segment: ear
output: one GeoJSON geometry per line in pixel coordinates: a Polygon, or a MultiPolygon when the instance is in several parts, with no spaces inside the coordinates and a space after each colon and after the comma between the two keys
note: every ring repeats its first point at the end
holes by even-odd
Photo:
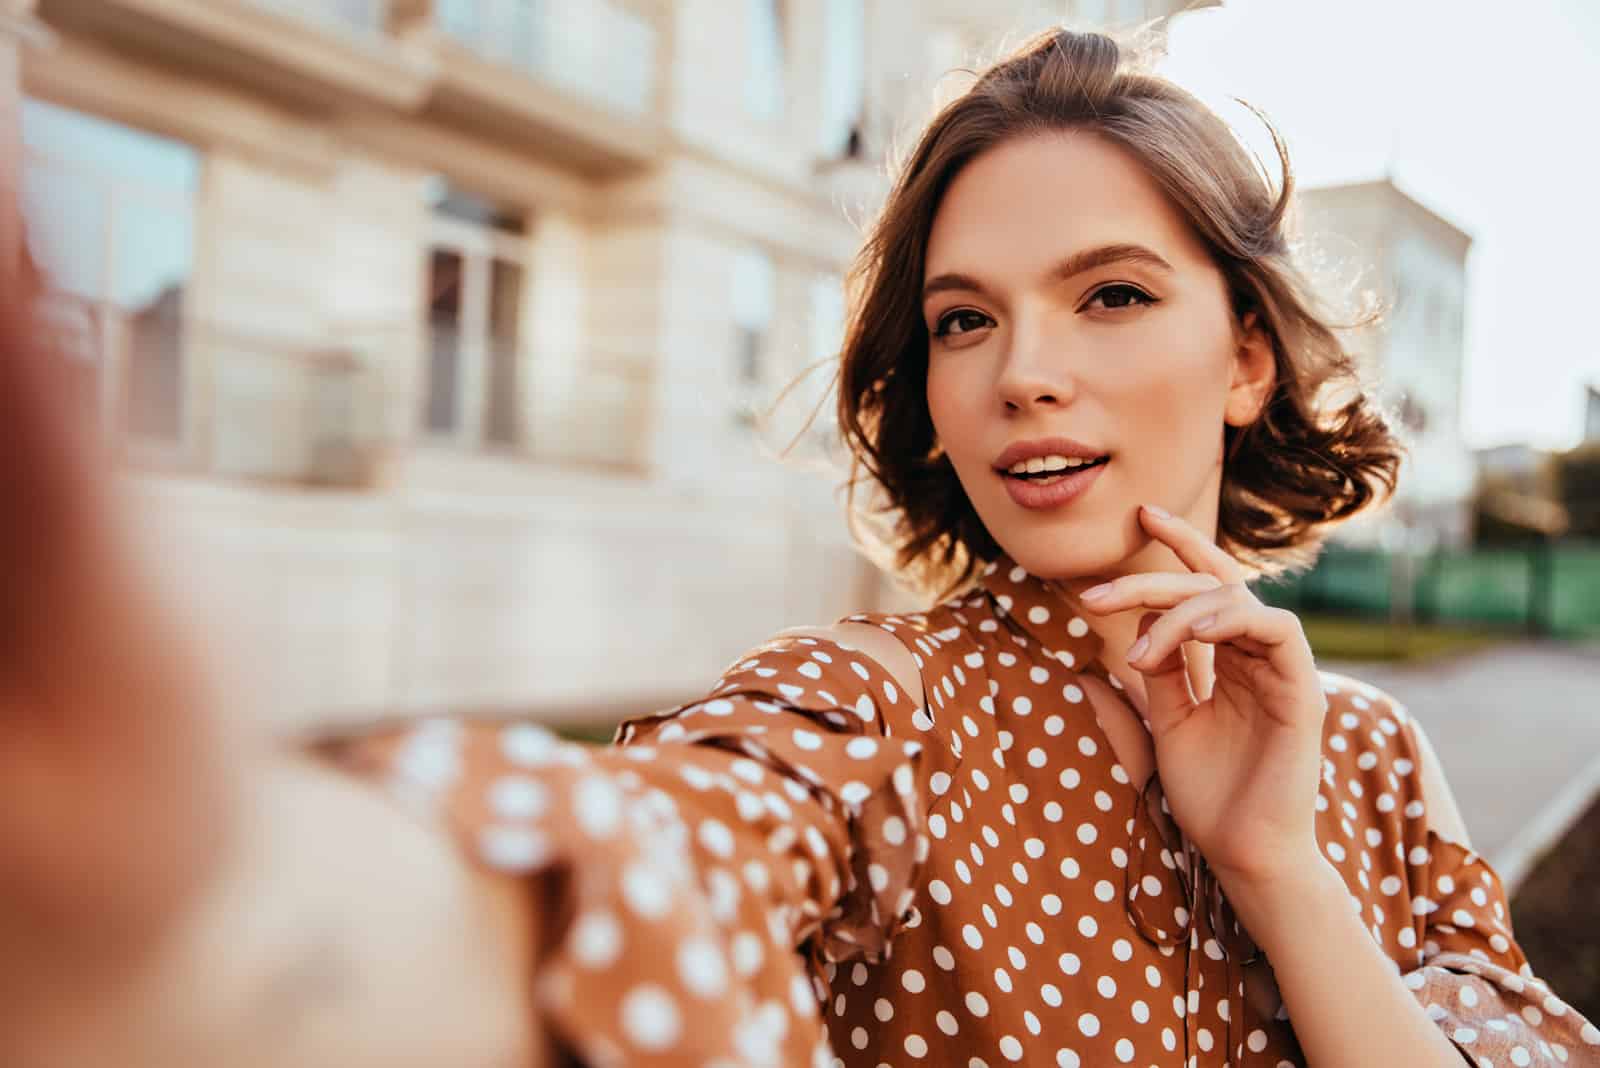
{"type": "Polygon", "coordinates": [[[1276,360],[1271,337],[1261,325],[1257,311],[1251,311],[1244,316],[1236,333],[1236,344],[1232,368],[1232,377],[1225,407],[1225,422],[1235,426],[1247,426],[1257,418],[1276,384],[1276,360]]]}

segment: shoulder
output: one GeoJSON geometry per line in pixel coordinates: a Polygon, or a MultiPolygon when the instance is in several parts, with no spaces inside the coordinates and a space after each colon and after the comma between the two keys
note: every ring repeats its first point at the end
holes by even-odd
{"type": "Polygon", "coordinates": [[[1324,730],[1324,753],[1336,767],[1347,764],[1360,771],[1383,771],[1383,778],[1408,787],[1403,791],[1414,796],[1420,805],[1429,829],[1464,846],[1470,846],[1464,820],[1436,752],[1424,728],[1400,699],[1386,690],[1344,674],[1320,670],[1324,691],[1329,701],[1324,730]]]}
{"type": "Polygon", "coordinates": [[[911,651],[889,632],[865,620],[852,617],[852,621],[841,621],[832,624],[794,627],[778,632],[773,638],[812,637],[854,649],[871,659],[897,683],[902,691],[909,695],[920,709],[924,703],[920,671],[911,651]]]}

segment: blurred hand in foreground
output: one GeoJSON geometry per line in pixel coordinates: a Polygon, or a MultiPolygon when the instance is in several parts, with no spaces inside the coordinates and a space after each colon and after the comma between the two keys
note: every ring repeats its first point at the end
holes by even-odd
{"type": "Polygon", "coordinates": [[[190,1063],[262,1068],[331,1064],[354,1068],[449,1064],[500,1068],[544,1064],[553,1054],[535,1034],[530,972],[541,936],[527,883],[470,869],[442,831],[404,814],[376,793],[296,753],[254,743],[228,729],[201,647],[145,576],[115,512],[91,399],[73,388],[71,366],[50,344],[39,317],[43,283],[27,261],[0,249],[0,682],[0,1063],[10,1068],[151,1068],[190,1063]]]}

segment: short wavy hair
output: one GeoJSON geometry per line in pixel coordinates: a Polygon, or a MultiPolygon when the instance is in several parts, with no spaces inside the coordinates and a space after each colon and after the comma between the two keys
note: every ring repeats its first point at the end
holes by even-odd
{"type": "Polygon", "coordinates": [[[1142,56],[1107,35],[1059,30],[1041,34],[979,73],[971,87],[937,111],[906,158],[847,276],[849,309],[838,373],[837,417],[850,462],[845,501],[856,544],[915,591],[944,597],[970,583],[982,565],[1001,554],[937,445],[925,393],[929,341],[919,302],[929,233],[944,193],[959,170],[982,153],[1010,139],[1061,129],[1087,130],[1132,153],[1184,216],[1224,276],[1236,323],[1253,310],[1272,340],[1278,381],[1255,423],[1242,428],[1227,426],[1217,542],[1257,577],[1310,567],[1333,525],[1393,495],[1404,447],[1361,382],[1357,360],[1341,342],[1293,258],[1287,232],[1294,181],[1284,140],[1268,119],[1246,103],[1270,131],[1283,173],[1277,188],[1217,112],[1170,80],[1143,69],[1142,56]]]}

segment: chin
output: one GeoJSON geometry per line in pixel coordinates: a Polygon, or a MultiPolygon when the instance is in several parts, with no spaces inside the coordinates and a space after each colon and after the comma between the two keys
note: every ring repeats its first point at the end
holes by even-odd
{"type": "Polygon", "coordinates": [[[1035,576],[1049,580],[1064,580],[1117,573],[1120,567],[1138,548],[1139,539],[1102,521],[1096,524],[1051,524],[1028,530],[992,530],[997,542],[1016,563],[1035,576]]]}

